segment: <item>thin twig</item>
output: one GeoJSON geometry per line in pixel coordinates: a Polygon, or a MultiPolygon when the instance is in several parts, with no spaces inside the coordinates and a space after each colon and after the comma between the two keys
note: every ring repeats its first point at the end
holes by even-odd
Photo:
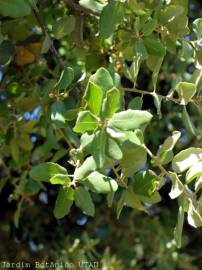
{"type": "Polygon", "coordinates": [[[155,166],[156,164],[161,171],[163,176],[164,175],[165,175],[169,177],[169,173],[161,164],[159,158],[154,155],[153,154],[147,147],[146,145],[143,145],[144,148],[148,154],[151,158],[152,159],[155,161],[155,166]]]}
{"type": "MultiPolygon", "coordinates": [[[[44,24],[42,19],[39,13],[34,9],[33,8],[33,12],[36,19],[39,25],[44,36],[49,36],[49,35],[44,24]]],[[[51,43],[50,50],[55,57],[58,61],[61,68],[64,69],[65,67],[65,65],[63,61],[59,55],[53,43],[53,41],[51,41],[51,43]]]]}
{"type": "MultiPolygon", "coordinates": [[[[154,92],[151,92],[147,91],[134,88],[123,88],[124,92],[125,91],[137,93],[144,95],[149,95],[153,96],[154,94],[154,92]]],[[[174,98],[170,96],[165,96],[158,94],[156,95],[158,95],[160,99],[172,101],[175,103],[180,104],[180,100],[176,98],[174,98]]]]}

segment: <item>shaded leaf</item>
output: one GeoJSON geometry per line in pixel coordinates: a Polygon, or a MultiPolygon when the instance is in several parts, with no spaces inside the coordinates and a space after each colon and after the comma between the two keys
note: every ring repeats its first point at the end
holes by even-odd
{"type": "Polygon", "coordinates": [[[105,38],[107,38],[111,36],[116,28],[117,25],[120,24],[123,18],[124,14],[124,7],[123,3],[111,0],[110,0],[107,5],[103,8],[100,18],[100,35],[105,38]]]}
{"type": "Polygon", "coordinates": [[[75,191],[75,202],[76,206],[80,208],[83,212],[85,214],[90,216],[94,216],[95,214],[95,209],[90,193],[82,187],[78,187],[75,191]]]}
{"type": "Polygon", "coordinates": [[[174,230],[174,238],[176,242],[177,247],[179,248],[181,247],[181,243],[182,233],[184,221],[184,211],[182,206],[179,207],[178,217],[177,224],[174,230]]]}
{"type": "Polygon", "coordinates": [[[76,21],[74,16],[72,15],[68,15],[70,16],[65,16],[56,21],[56,22],[53,26],[53,32],[55,36],[56,39],[60,39],[71,33],[74,30],[76,21]]]}
{"type": "Polygon", "coordinates": [[[150,170],[148,171],[140,172],[134,175],[132,182],[133,191],[137,194],[140,195],[151,197],[155,191],[157,187],[158,182],[156,174],[152,171],[150,170]]]}
{"type": "Polygon", "coordinates": [[[152,38],[149,37],[144,39],[144,44],[146,48],[148,53],[152,55],[159,56],[164,56],[166,54],[166,50],[164,46],[159,40],[152,38]]]}
{"type": "Polygon", "coordinates": [[[140,110],[142,109],[143,101],[142,97],[136,97],[134,98],[130,101],[128,105],[128,109],[135,110],[140,110]]]}
{"type": "Polygon", "coordinates": [[[15,17],[21,17],[29,15],[31,12],[31,8],[27,1],[23,0],[4,0],[0,0],[0,14],[4,16],[15,17]]]}
{"type": "Polygon", "coordinates": [[[195,136],[196,136],[196,129],[187,111],[186,106],[184,106],[182,114],[182,119],[186,128],[189,133],[195,136]]]}
{"type": "Polygon", "coordinates": [[[74,200],[74,192],[71,188],[67,190],[61,187],[58,193],[57,198],[55,204],[54,210],[54,214],[55,218],[60,219],[62,218],[69,213],[74,200]]]}
{"type": "Polygon", "coordinates": [[[61,73],[59,81],[55,84],[55,88],[59,90],[64,90],[70,86],[74,79],[74,72],[72,68],[70,67],[65,67],[65,68],[61,73]]]}
{"type": "Polygon", "coordinates": [[[58,174],[67,174],[67,170],[63,167],[55,163],[49,162],[45,163],[42,163],[38,165],[37,165],[31,169],[30,173],[30,177],[35,180],[38,181],[42,181],[49,182],[52,177],[58,174]]]}
{"type": "Polygon", "coordinates": [[[98,130],[95,134],[92,144],[92,155],[96,163],[97,167],[98,168],[102,168],[104,166],[106,158],[106,146],[107,134],[105,130],[103,128],[102,130],[98,130]]]}

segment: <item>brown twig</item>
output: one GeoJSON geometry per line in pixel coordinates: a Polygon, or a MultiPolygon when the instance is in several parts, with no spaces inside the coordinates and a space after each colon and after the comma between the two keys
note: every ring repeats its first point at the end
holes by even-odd
{"type": "MultiPolygon", "coordinates": [[[[36,19],[39,25],[44,36],[49,36],[49,35],[44,24],[42,19],[39,13],[34,9],[33,8],[33,12],[36,19]]],[[[53,43],[53,40],[51,43],[50,50],[55,57],[59,63],[60,66],[63,70],[65,67],[65,65],[63,61],[57,51],[53,43]]]]}
{"type": "Polygon", "coordinates": [[[147,153],[150,157],[151,159],[155,161],[156,166],[159,168],[162,173],[162,175],[165,175],[169,177],[169,173],[168,172],[161,164],[159,158],[154,155],[146,146],[147,145],[143,145],[143,146],[147,153]]]}
{"type": "MultiPolygon", "coordinates": [[[[153,97],[154,93],[155,92],[151,92],[147,91],[134,88],[123,88],[124,91],[132,92],[137,93],[144,95],[152,95],[153,97]]],[[[158,95],[160,99],[172,101],[175,103],[180,104],[180,100],[176,98],[174,98],[170,96],[165,96],[158,94],[156,95],[158,95]]]]}

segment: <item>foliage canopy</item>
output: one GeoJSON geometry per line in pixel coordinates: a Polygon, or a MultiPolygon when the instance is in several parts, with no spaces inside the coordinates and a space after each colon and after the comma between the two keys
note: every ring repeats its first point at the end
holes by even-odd
{"type": "Polygon", "coordinates": [[[181,248],[184,219],[195,228],[202,227],[202,127],[201,123],[202,109],[201,93],[202,85],[202,18],[191,20],[188,16],[188,1],[174,0],[167,1],[145,0],[101,1],[87,0],[73,1],[69,0],[57,1],[19,0],[6,1],[0,0],[0,63],[1,67],[0,112],[0,164],[2,168],[0,187],[2,193],[8,184],[11,188],[8,201],[16,202],[17,208],[14,217],[15,227],[19,226],[21,211],[27,211],[25,206],[29,200],[34,202],[37,195],[43,190],[52,189],[57,191],[55,206],[51,208],[55,218],[60,219],[71,213],[75,205],[84,214],[92,217],[99,209],[101,198],[120,218],[127,207],[148,213],[157,204],[164,200],[162,190],[170,184],[169,198],[177,201],[179,211],[174,232],[174,245],[181,248]]]}

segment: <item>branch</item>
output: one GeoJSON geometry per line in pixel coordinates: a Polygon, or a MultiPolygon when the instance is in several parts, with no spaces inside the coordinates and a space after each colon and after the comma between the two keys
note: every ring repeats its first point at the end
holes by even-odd
{"type": "Polygon", "coordinates": [[[83,7],[80,5],[76,3],[75,3],[71,0],[63,0],[66,5],[71,9],[76,12],[81,13],[88,15],[94,15],[98,16],[101,15],[97,12],[87,8],[83,7]]]}
{"type": "MultiPolygon", "coordinates": [[[[138,93],[144,95],[149,95],[153,96],[153,93],[155,92],[149,92],[147,91],[134,88],[123,88],[124,91],[133,92],[138,93]]],[[[174,98],[170,96],[165,96],[158,94],[156,95],[158,95],[160,99],[172,101],[175,103],[180,104],[180,100],[176,98],[174,98]]]]}
{"type": "MultiPolygon", "coordinates": [[[[49,35],[44,24],[42,19],[39,13],[34,9],[33,8],[33,12],[36,19],[39,25],[44,36],[49,36],[49,35]]],[[[66,68],[65,67],[65,65],[63,61],[57,51],[53,43],[53,40],[51,43],[50,50],[57,60],[58,61],[61,68],[62,69],[66,68]]]]}
{"type": "Polygon", "coordinates": [[[155,161],[155,165],[159,168],[163,175],[165,175],[169,177],[169,173],[168,172],[161,164],[159,160],[159,158],[154,155],[153,154],[146,146],[147,145],[143,145],[144,148],[148,154],[151,158],[152,159],[155,161]]]}

